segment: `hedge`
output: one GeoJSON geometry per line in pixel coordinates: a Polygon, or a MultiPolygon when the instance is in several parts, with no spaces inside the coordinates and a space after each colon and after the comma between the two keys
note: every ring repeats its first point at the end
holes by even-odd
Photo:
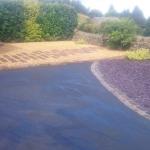
{"type": "Polygon", "coordinates": [[[42,29],[43,33],[43,38],[46,40],[58,40],[71,38],[73,35],[75,27],[76,29],[77,23],[77,15],[74,9],[66,5],[56,4],[47,4],[49,5],[44,5],[41,7],[40,14],[38,18],[38,22],[40,25],[42,29]]]}
{"type": "Polygon", "coordinates": [[[25,41],[38,41],[42,40],[42,30],[40,26],[37,22],[37,18],[39,15],[39,11],[40,7],[39,3],[38,3],[35,1],[29,0],[31,1],[28,1],[24,3],[25,9],[24,8],[25,12],[25,17],[26,17],[24,25],[24,31],[25,41]]]}
{"type": "Polygon", "coordinates": [[[24,7],[22,2],[12,1],[11,2],[7,1],[1,1],[0,4],[0,40],[3,41],[21,40],[23,40],[24,36],[22,32],[23,32],[24,25],[25,19],[24,11],[24,7]]]}
{"type": "Polygon", "coordinates": [[[11,0],[13,1],[0,1],[0,41],[30,41],[51,40],[64,40],[72,37],[75,29],[77,25],[77,15],[74,9],[69,6],[61,4],[54,4],[42,5],[39,3],[35,1],[25,1],[21,0],[17,1],[11,0]]]}

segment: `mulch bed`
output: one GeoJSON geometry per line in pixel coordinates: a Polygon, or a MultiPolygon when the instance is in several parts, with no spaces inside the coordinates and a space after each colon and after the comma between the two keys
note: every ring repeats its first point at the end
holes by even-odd
{"type": "Polygon", "coordinates": [[[100,63],[99,67],[101,71],[104,76],[106,81],[114,86],[123,92],[127,94],[126,95],[138,104],[149,114],[150,114],[150,61],[130,61],[126,59],[114,59],[110,60],[104,60],[100,61],[100,63]]]}

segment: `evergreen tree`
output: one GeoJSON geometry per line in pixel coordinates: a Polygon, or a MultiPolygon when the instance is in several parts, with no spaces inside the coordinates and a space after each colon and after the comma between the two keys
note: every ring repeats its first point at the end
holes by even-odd
{"type": "Polygon", "coordinates": [[[150,18],[148,18],[146,22],[144,34],[146,36],[150,36],[150,18]]]}
{"type": "Polygon", "coordinates": [[[79,13],[84,13],[82,14],[88,15],[89,11],[89,9],[88,9],[82,4],[80,0],[72,0],[71,3],[72,7],[79,13]]]}
{"type": "Polygon", "coordinates": [[[106,12],[106,17],[118,17],[118,13],[115,9],[113,5],[111,5],[107,13],[106,12]]]}
{"type": "Polygon", "coordinates": [[[93,18],[94,17],[102,17],[104,15],[98,10],[94,9],[89,12],[89,16],[93,18]]]}
{"type": "Polygon", "coordinates": [[[129,18],[131,17],[131,14],[129,10],[127,9],[125,10],[120,13],[120,17],[129,18]]]}
{"type": "Polygon", "coordinates": [[[139,27],[144,28],[146,20],[141,9],[137,6],[136,6],[133,11],[132,13],[132,17],[135,22],[136,22],[139,27]]]}

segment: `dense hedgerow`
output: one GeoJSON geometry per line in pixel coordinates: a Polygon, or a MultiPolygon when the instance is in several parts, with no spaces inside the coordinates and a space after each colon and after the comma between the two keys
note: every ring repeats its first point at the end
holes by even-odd
{"type": "Polygon", "coordinates": [[[23,1],[21,0],[17,1],[11,0],[13,1],[1,1],[0,4],[0,41],[30,41],[51,40],[61,40],[71,38],[77,25],[77,15],[74,9],[66,5],[60,4],[55,4],[41,5],[36,1],[23,1]]]}
{"type": "Polygon", "coordinates": [[[25,13],[25,19],[26,17],[24,24],[24,40],[27,41],[40,41],[42,38],[42,30],[40,26],[37,22],[37,17],[39,16],[39,12],[40,6],[36,1],[32,0],[28,1],[25,1],[24,3],[25,9],[24,7],[25,13]]]}
{"type": "Polygon", "coordinates": [[[25,18],[24,11],[24,7],[22,2],[12,1],[0,1],[0,40],[3,41],[10,41],[19,40],[23,40],[24,36],[23,33],[25,18]]]}
{"type": "Polygon", "coordinates": [[[38,18],[38,22],[40,25],[42,29],[43,33],[43,38],[47,40],[58,40],[65,39],[69,38],[73,36],[74,30],[76,28],[77,24],[77,15],[74,9],[66,5],[56,4],[47,4],[49,5],[44,5],[41,7],[40,14],[38,18]]]}

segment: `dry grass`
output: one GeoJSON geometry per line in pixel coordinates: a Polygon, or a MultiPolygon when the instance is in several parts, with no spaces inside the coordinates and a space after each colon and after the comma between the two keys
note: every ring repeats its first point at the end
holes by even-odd
{"type": "Polygon", "coordinates": [[[0,69],[11,68],[17,68],[24,67],[41,65],[45,64],[49,64],[53,65],[65,63],[77,62],[86,61],[90,61],[108,58],[115,57],[121,57],[125,55],[125,52],[119,51],[109,50],[105,48],[101,47],[94,46],[86,44],[78,44],[72,41],[62,41],[60,42],[41,42],[21,43],[7,43],[2,46],[0,46],[0,57],[3,57],[4,54],[10,56],[10,57],[23,52],[30,54],[37,51],[48,51],[50,52],[55,50],[56,54],[57,52],[57,57],[55,58],[50,56],[46,59],[34,59],[26,60],[26,62],[23,62],[19,61],[15,63],[9,62],[1,62],[0,65],[0,69]],[[66,56],[62,56],[61,53],[65,52],[64,51],[68,54],[66,56]],[[89,50],[90,48],[90,52],[86,52],[86,48],[87,49],[89,50]],[[84,53],[82,50],[82,49],[85,49],[84,53]],[[78,50],[77,54],[75,51],[77,51],[78,50]],[[81,49],[81,53],[80,51],[81,49]],[[59,54],[59,58],[58,56],[59,54]]]}

